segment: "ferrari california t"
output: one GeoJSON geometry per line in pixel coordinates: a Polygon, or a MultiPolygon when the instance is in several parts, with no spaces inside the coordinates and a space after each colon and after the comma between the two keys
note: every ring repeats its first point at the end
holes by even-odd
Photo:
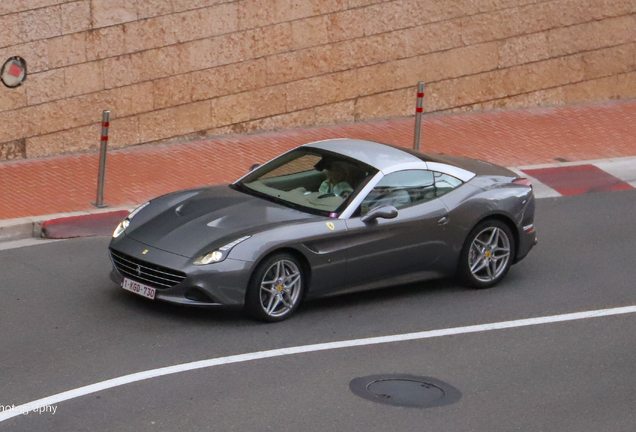
{"type": "Polygon", "coordinates": [[[534,223],[535,202],[531,183],[505,168],[486,162],[461,157],[423,153],[379,143],[352,139],[334,139],[302,145],[254,169],[233,184],[174,192],[154,199],[136,208],[115,230],[109,249],[113,267],[110,278],[126,290],[148,298],[184,305],[244,307],[249,314],[264,321],[280,321],[292,315],[303,299],[422,281],[434,277],[455,276],[473,288],[486,288],[501,282],[511,266],[525,257],[536,242],[534,223]]]}

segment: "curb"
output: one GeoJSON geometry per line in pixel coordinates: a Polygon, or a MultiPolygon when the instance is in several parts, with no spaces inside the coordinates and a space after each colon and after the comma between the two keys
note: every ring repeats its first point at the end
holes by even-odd
{"type": "Polygon", "coordinates": [[[29,238],[65,238],[103,235],[107,235],[111,233],[119,222],[136,206],[124,206],[108,209],[93,209],[85,211],[55,214],[21,218],[16,219],[0,220],[0,242],[14,241],[29,238]]]}
{"type": "Polygon", "coordinates": [[[60,218],[49,220],[43,223],[41,227],[41,236],[49,239],[62,239],[78,237],[99,236],[107,236],[113,233],[118,224],[130,213],[128,210],[117,211],[95,214],[60,218]]]}
{"type": "Polygon", "coordinates": [[[591,165],[612,163],[633,162],[636,164],[636,156],[628,156],[626,157],[619,157],[609,158],[578,161],[557,162],[549,163],[538,164],[518,166],[509,168],[514,171],[515,170],[525,170],[549,168],[560,167],[575,166],[580,165],[591,165]]]}
{"type": "MultiPolygon", "coordinates": [[[[106,236],[111,234],[119,223],[136,205],[125,206],[102,209],[92,209],[84,211],[47,215],[5,220],[0,220],[0,242],[14,241],[30,238],[42,238],[57,239],[92,236],[106,236]]],[[[549,168],[568,167],[579,165],[595,165],[636,188],[636,156],[581,161],[561,162],[543,164],[508,167],[520,176],[529,178],[532,182],[535,189],[535,196],[539,198],[558,197],[560,193],[523,171],[549,168]],[[628,170],[621,166],[627,164],[634,166],[628,170]],[[629,178],[625,178],[626,173],[618,172],[622,170],[628,172],[629,178]],[[615,165],[614,170],[609,166],[615,165]]]]}

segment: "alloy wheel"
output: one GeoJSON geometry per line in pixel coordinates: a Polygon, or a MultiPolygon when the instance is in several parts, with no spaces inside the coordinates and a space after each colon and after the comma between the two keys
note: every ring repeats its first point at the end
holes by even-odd
{"type": "Polygon", "coordinates": [[[491,282],[495,280],[505,272],[509,261],[511,253],[510,240],[505,231],[498,227],[488,227],[480,232],[474,239],[470,247],[468,262],[470,271],[475,278],[482,282],[491,282]]]}
{"type": "Polygon", "coordinates": [[[261,282],[259,291],[260,303],[263,311],[270,317],[280,317],[285,315],[291,311],[299,300],[302,287],[302,276],[300,271],[296,264],[289,260],[280,260],[273,263],[265,273],[261,282]]]}

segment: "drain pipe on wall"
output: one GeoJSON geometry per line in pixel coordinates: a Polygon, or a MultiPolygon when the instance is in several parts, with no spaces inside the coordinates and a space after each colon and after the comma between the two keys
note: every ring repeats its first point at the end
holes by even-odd
{"type": "Polygon", "coordinates": [[[425,86],[425,82],[418,82],[417,97],[416,110],[415,121],[414,144],[414,150],[420,150],[421,134],[421,130],[423,110],[423,105],[425,86]]]}

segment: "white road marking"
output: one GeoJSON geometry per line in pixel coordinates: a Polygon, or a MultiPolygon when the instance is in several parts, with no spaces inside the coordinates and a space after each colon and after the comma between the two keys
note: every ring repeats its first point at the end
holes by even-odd
{"type": "Polygon", "coordinates": [[[64,239],[50,239],[30,238],[25,239],[17,240],[12,241],[0,242],[0,250],[6,250],[19,248],[46,244],[54,242],[62,241],[64,239]]]}
{"type": "Polygon", "coordinates": [[[636,306],[622,307],[541,317],[493,323],[394,335],[316,344],[269,350],[198,361],[134,373],[74,389],[20,405],[9,411],[0,412],[0,422],[7,420],[35,407],[48,406],[126,384],[178,373],[216,366],[291,355],[305,353],[396,342],[425,339],[446,336],[544,324],[623,314],[636,313],[636,306]]]}

